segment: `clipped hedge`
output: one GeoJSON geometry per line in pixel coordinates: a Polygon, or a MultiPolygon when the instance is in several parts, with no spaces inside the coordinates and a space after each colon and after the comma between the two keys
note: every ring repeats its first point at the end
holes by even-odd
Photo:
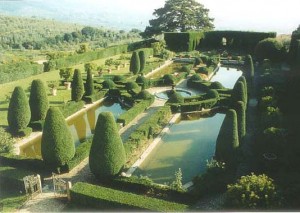
{"type": "Polygon", "coordinates": [[[213,107],[217,104],[218,100],[219,99],[213,98],[212,99],[208,99],[200,101],[186,103],[178,104],[168,104],[171,106],[172,112],[178,112],[179,110],[182,112],[199,111],[200,111],[204,108],[205,109],[209,109],[213,107]]]}
{"type": "Polygon", "coordinates": [[[224,48],[222,41],[223,38],[226,38],[226,44],[225,48],[228,49],[238,49],[243,50],[250,53],[254,52],[254,49],[257,44],[262,40],[268,38],[275,38],[277,33],[273,32],[261,32],[239,31],[207,31],[209,32],[205,32],[204,37],[201,42],[200,45],[201,48],[214,48],[212,49],[220,48],[224,48]]]}
{"type": "Polygon", "coordinates": [[[19,168],[16,168],[7,166],[5,167],[0,167],[0,186],[1,190],[6,190],[14,192],[24,191],[24,186],[23,177],[30,175],[32,175],[34,174],[30,171],[26,171],[19,168]]]}
{"type": "Polygon", "coordinates": [[[42,65],[28,61],[23,61],[25,62],[17,62],[1,65],[0,68],[1,72],[0,73],[0,84],[1,84],[14,81],[21,79],[22,79],[35,75],[37,75],[43,72],[43,65],[42,65]]]}
{"type": "Polygon", "coordinates": [[[147,193],[149,190],[153,190],[153,194],[148,196],[154,197],[168,201],[185,204],[190,205],[194,204],[198,199],[190,194],[189,192],[175,190],[170,188],[169,186],[156,184],[148,178],[139,177],[135,176],[127,177],[120,177],[122,176],[115,178],[109,185],[109,187],[123,191],[130,192],[143,195],[147,193]]]}
{"type": "Polygon", "coordinates": [[[60,109],[65,118],[66,118],[72,115],[83,108],[84,106],[84,102],[82,101],[77,102],[71,101],[70,101],[65,104],[63,105],[65,106],[60,107],[60,109]]]}
{"type": "Polygon", "coordinates": [[[204,36],[203,32],[166,32],[168,33],[164,33],[164,37],[168,49],[175,52],[179,52],[192,51],[196,49],[200,43],[200,41],[204,36]]]}
{"type": "Polygon", "coordinates": [[[61,171],[64,171],[69,172],[78,165],[85,159],[89,156],[91,145],[91,139],[88,139],[84,142],[83,142],[78,146],[76,148],[74,157],[64,165],[61,169],[61,171]]]}
{"type": "Polygon", "coordinates": [[[82,100],[86,102],[87,103],[92,103],[101,99],[104,98],[107,92],[108,91],[98,91],[100,92],[95,92],[94,94],[87,96],[83,96],[82,100]]]}
{"type": "Polygon", "coordinates": [[[166,125],[172,115],[171,112],[170,106],[165,106],[160,108],[159,108],[153,115],[142,124],[133,132],[131,134],[125,142],[124,140],[124,146],[127,157],[128,162],[136,160],[135,157],[140,157],[138,156],[134,156],[134,153],[138,152],[139,153],[138,149],[142,147],[143,144],[147,142],[149,138],[151,138],[156,134],[155,129],[160,129],[165,125],[166,125]]]}
{"type": "Polygon", "coordinates": [[[103,187],[80,182],[77,182],[71,190],[71,199],[74,204],[79,204],[88,207],[93,207],[97,209],[108,210],[140,210],[160,211],[165,212],[174,211],[179,212],[187,210],[188,206],[183,204],[174,203],[149,197],[142,195],[138,195],[103,187]]]}
{"type": "Polygon", "coordinates": [[[151,97],[151,99],[147,99],[140,102],[134,105],[132,108],[125,112],[121,114],[117,120],[117,123],[121,123],[124,126],[131,122],[135,117],[146,110],[154,101],[154,97],[151,97]]]}
{"type": "Polygon", "coordinates": [[[217,138],[215,156],[216,160],[220,162],[225,162],[227,166],[227,167],[231,167],[234,165],[236,165],[236,161],[237,149],[239,146],[238,126],[237,121],[237,115],[235,110],[231,109],[230,108],[226,114],[225,118],[223,122],[219,133],[217,138]]]}

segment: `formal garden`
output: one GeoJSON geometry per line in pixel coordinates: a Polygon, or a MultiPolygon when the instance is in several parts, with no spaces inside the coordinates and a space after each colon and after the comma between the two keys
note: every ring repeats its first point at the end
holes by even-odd
{"type": "MultiPolygon", "coordinates": [[[[292,210],[299,208],[299,130],[298,98],[299,94],[300,28],[292,33],[290,45],[286,48],[273,32],[222,31],[165,32],[162,39],[149,38],[140,41],[66,55],[53,55],[42,65],[43,71],[30,76],[25,76],[0,85],[0,164],[1,206],[4,211],[14,211],[46,189],[53,188],[51,180],[57,177],[66,185],[54,185],[54,192],[63,196],[65,205],[62,211],[195,211],[208,210],[200,205],[205,199],[218,200],[218,204],[212,204],[211,210],[267,211],[292,210]],[[28,183],[26,177],[33,177],[28,183]]],[[[30,64],[27,69],[35,69],[36,64],[30,64]]]]}

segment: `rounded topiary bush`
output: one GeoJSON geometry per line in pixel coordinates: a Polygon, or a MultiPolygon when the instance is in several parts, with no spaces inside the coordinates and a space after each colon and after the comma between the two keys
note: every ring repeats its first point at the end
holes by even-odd
{"type": "Polygon", "coordinates": [[[197,73],[199,73],[203,74],[208,75],[209,71],[210,70],[206,67],[200,67],[197,71],[197,73]]]}
{"type": "Polygon", "coordinates": [[[9,127],[9,131],[10,130],[12,134],[18,134],[20,130],[26,129],[30,121],[30,107],[25,93],[21,86],[16,86],[14,90],[11,97],[8,109],[7,119],[9,127]]]}
{"type": "Polygon", "coordinates": [[[111,89],[115,88],[115,84],[112,80],[108,79],[106,81],[105,79],[102,83],[103,88],[106,89],[111,89]]]}
{"type": "Polygon", "coordinates": [[[202,63],[203,63],[201,59],[202,58],[196,57],[194,63],[194,67],[195,67],[201,64],[202,63]]]}
{"type": "Polygon", "coordinates": [[[137,77],[135,82],[138,84],[143,88],[148,88],[149,84],[148,78],[147,80],[144,76],[139,76],[137,77]]]}
{"type": "Polygon", "coordinates": [[[181,71],[184,72],[190,73],[190,68],[187,66],[185,65],[181,67],[181,71]]]}
{"type": "Polygon", "coordinates": [[[257,59],[257,60],[261,61],[265,59],[269,59],[274,62],[276,62],[282,60],[283,54],[283,45],[281,41],[280,41],[275,38],[268,38],[259,42],[255,48],[255,55],[257,59]]]}
{"type": "Polygon", "coordinates": [[[30,92],[29,102],[31,114],[31,121],[37,121],[44,120],[46,116],[48,108],[49,108],[48,98],[46,90],[44,84],[41,80],[37,79],[32,81],[30,92]]]}
{"type": "Polygon", "coordinates": [[[210,86],[211,89],[224,89],[224,87],[220,82],[216,81],[214,82],[212,82],[210,86]]]}
{"type": "Polygon", "coordinates": [[[231,109],[226,113],[226,114],[225,118],[221,126],[220,131],[217,138],[215,156],[216,160],[220,162],[225,162],[229,168],[236,164],[236,155],[237,149],[239,146],[238,128],[237,123],[237,115],[235,110],[231,109]]]}
{"type": "Polygon", "coordinates": [[[71,95],[71,100],[77,102],[81,100],[84,92],[84,86],[80,70],[79,69],[75,69],[74,72],[72,84],[71,95]]]}
{"type": "Polygon", "coordinates": [[[139,54],[140,66],[139,72],[142,72],[144,70],[146,61],[145,53],[142,49],[142,51],[139,51],[138,56],[139,54]]]}
{"type": "Polygon", "coordinates": [[[140,62],[139,55],[135,50],[132,54],[130,62],[130,73],[131,71],[134,75],[137,74],[140,70],[140,62]]]}
{"type": "Polygon", "coordinates": [[[42,136],[41,145],[41,151],[42,157],[45,163],[51,167],[56,168],[54,167],[59,167],[66,164],[70,160],[74,157],[75,151],[75,147],[73,139],[64,117],[60,110],[57,108],[51,107],[48,111],[46,117],[42,136]]]}
{"type": "Polygon", "coordinates": [[[271,178],[264,174],[260,175],[256,175],[252,173],[251,175],[243,176],[236,182],[238,183],[228,185],[227,191],[225,195],[225,205],[231,209],[242,210],[265,210],[269,209],[270,210],[275,209],[281,206],[281,198],[276,186],[271,178]]]}
{"type": "Polygon", "coordinates": [[[152,95],[148,92],[149,91],[144,90],[140,92],[137,96],[138,99],[142,99],[145,100],[150,99],[154,96],[152,95]]]}
{"type": "Polygon", "coordinates": [[[239,139],[241,142],[244,138],[246,134],[246,108],[244,102],[240,101],[239,101],[235,104],[235,109],[237,114],[238,128],[239,139]]]}
{"type": "Polygon", "coordinates": [[[87,72],[87,77],[85,87],[85,95],[88,96],[92,95],[94,92],[94,85],[92,73],[92,70],[88,69],[87,72]]]}
{"type": "Polygon", "coordinates": [[[184,103],[184,97],[179,93],[175,91],[171,91],[168,95],[169,99],[168,98],[168,103],[184,103]]]}
{"type": "Polygon", "coordinates": [[[115,82],[121,82],[126,80],[126,78],[122,75],[115,75],[113,78],[113,82],[117,83],[115,82]]]}
{"type": "Polygon", "coordinates": [[[189,80],[190,81],[201,81],[202,79],[199,74],[195,74],[191,76],[189,80]]]}
{"type": "Polygon", "coordinates": [[[126,90],[130,90],[139,89],[140,88],[138,84],[136,82],[130,81],[131,82],[127,82],[125,86],[126,90]]]}
{"type": "Polygon", "coordinates": [[[173,75],[169,74],[165,74],[163,77],[164,83],[166,85],[174,85],[175,83],[175,77],[173,75]]]}
{"type": "Polygon", "coordinates": [[[126,160],[125,151],[120,135],[119,135],[117,126],[114,118],[111,112],[103,112],[99,114],[97,122],[95,129],[95,132],[90,151],[89,160],[89,164],[91,172],[99,179],[106,180],[118,174],[124,165],[126,160]]]}
{"type": "Polygon", "coordinates": [[[210,89],[207,93],[206,95],[208,99],[219,99],[219,93],[214,89],[210,89]]]}

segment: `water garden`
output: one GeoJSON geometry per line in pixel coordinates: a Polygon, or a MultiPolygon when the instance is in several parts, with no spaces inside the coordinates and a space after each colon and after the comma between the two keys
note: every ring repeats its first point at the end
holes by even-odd
{"type": "MultiPolygon", "coordinates": [[[[283,72],[288,66],[289,73],[296,64],[289,65],[284,61],[272,56],[284,52],[268,52],[262,56],[255,51],[260,48],[265,49],[264,42],[275,42],[274,35],[270,33],[227,31],[214,31],[207,33],[165,33],[163,41],[151,39],[129,45],[121,45],[70,56],[59,58],[53,58],[46,63],[46,67],[53,67],[44,74],[53,72],[60,80],[47,82],[49,88],[45,87],[46,79],[36,79],[28,83],[29,87],[25,89],[22,81],[14,88],[5,108],[1,113],[7,115],[7,131],[15,142],[7,145],[7,150],[0,154],[1,166],[0,175],[1,181],[14,183],[14,187],[6,187],[5,190],[24,191],[23,177],[38,173],[42,178],[43,186],[50,186],[47,181],[53,172],[61,178],[72,182],[73,186],[65,194],[69,199],[69,203],[65,210],[89,209],[96,210],[108,210],[190,211],[198,209],[197,202],[209,196],[216,196],[222,199],[222,208],[239,208],[252,205],[252,201],[242,205],[236,200],[242,194],[246,196],[257,193],[257,203],[261,209],[279,208],[294,195],[283,180],[287,178],[297,183],[295,179],[284,173],[293,167],[292,161],[296,158],[291,149],[285,148],[285,143],[296,136],[288,133],[294,128],[288,121],[289,110],[294,110],[287,104],[291,101],[282,88],[287,78],[283,72]],[[254,187],[260,184],[269,186],[263,192],[240,188],[247,184],[254,187]],[[233,37],[239,38],[238,43],[232,40],[226,47],[222,43],[217,47],[215,41],[229,40],[233,37]],[[281,195],[277,190],[272,179],[266,175],[271,176],[282,189],[281,195]],[[98,66],[100,58],[108,67],[98,66]],[[263,194],[267,201],[258,201],[263,194]],[[186,42],[180,43],[184,38],[186,42]],[[88,59],[82,63],[83,58],[88,59]]],[[[297,202],[293,200],[295,207],[297,202]]]]}

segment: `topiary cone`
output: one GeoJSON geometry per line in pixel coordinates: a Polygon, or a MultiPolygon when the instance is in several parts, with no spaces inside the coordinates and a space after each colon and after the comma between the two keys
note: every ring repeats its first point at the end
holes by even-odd
{"type": "Polygon", "coordinates": [[[65,164],[74,157],[75,153],[75,147],[73,139],[71,133],[69,129],[62,113],[58,108],[51,107],[48,111],[46,117],[42,136],[41,149],[42,158],[46,164],[55,167],[61,166],[65,164]]]}
{"type": "Polygon", "coordinates": [[[89,159],[89,164],[91,172],[99,179],[108,179],[118,174],[123,167],[125,163],[126,156],[124,147],[120,136],[118,130],[115,120],[111,112],[103,112],[99,114],[95,130],[95,132],[90,152],[89,159]]]}

